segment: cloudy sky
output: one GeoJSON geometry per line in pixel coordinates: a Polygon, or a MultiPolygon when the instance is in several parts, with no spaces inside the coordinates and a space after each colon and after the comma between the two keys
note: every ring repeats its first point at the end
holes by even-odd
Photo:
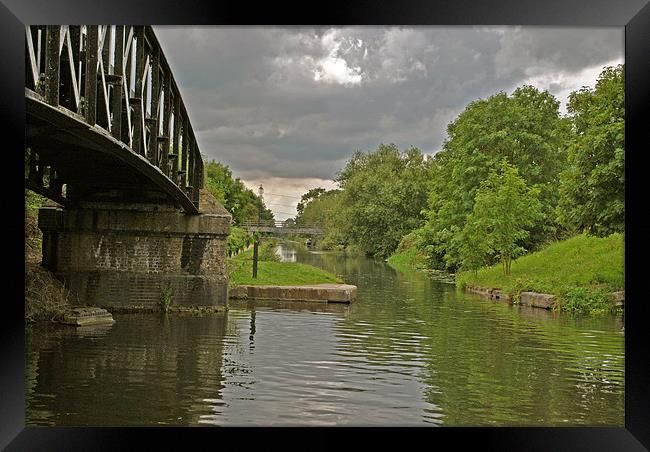
{"type": "Polygon", "coordinates": [[[313,187],[335,188],[332,180],[355,150],[371,151],[381,143],[395,143],[401,150],[414,145],[429,155],[437,152],[446,136],[446,126],[473,100],[528,84],[551,91],[562,103],[563,114],[568,93],[586,85],[593,86],[603,67],[624,62],[624,28],[458,27],[356,27],[338,28],[316,27],[178,27],[162,26],[154,28],[179,86],[202,153],[225,164],[253,190],[263,183],[266,203],[279,221],[295,214],[295,205],[301,194],[313,187]]]}

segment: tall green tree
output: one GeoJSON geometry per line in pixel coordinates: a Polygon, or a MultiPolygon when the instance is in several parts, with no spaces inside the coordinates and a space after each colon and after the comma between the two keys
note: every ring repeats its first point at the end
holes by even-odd
{"type": "Polygon", "coordinates": [[[323,228],[325,233],[324,237],[319,241],[319,245],[324,249],[335,249],[344,248],[347,244],[346,238],[340,225],[343,223],[340,210],[341,190],[336,189],[327,191],[319,187],[317,196],[308,195],[311,191],[302,196],[304,203],[302,208],[296,218],[296,225],[317,225],[323,228]]]}
{"type": "Polygon", "coordinates": [[[375,152],[356,152],[336,178],[342,190],[340,197],[340,227],[350,243],[355,245],[369,256],[387,257],[395,250],[402,236],[422,225],[424,218],[422,211],[426,205],[430,164],[428,159],[416,147],[401,151],[393,144],[380,144],[375,152]]]}
{"type": "Polygon", "coordinates": [[[624,232],[624,184],[625,136],[625,94],[624,65],[605,68],[600,75],[594,89],[584,88],[569,95],[568,110],[571,116],[574,133],[568,147],[569,168],[562,173],[560,191],[561,195],[558,211],[559,222],[579,232],[585,232],[604,237],[614,232],[624,232]]]}
{"type": "Polygon", "coordinates": [[[311,201],[317,199],[321,194],[325,193],[326,189],[319,187],[311,189],[302,195],[300,201],[297,205],[297,211],[298,215],[302,214],[306,205],[311,201]]]}
{"type": "Polygon", "coordinates": [[[472,211],[479,185],[492,172],[499,168],[503,159],[515,166],[527,184],[539,186],[543,214],[548,218],[532,230],[524,246],[533,249],[557,234],[557,226],[554,221],[559,194],[557,181],[560,173],[566,166],[565,142],[570,130],[570,122],[559,115],[559,102],[547,91],[540,91],[530,85],[517,88],[509,97],[504,91],[487,98],[471,102],[461,114],[447,127],[448,137],[443,144],[443,148],[434,158],[426,225],[421,234],[431,267],[453,271],[461,264],[461,248],[463,230],[468,216],[472,211]]]}
{"type": "Polygon", "coordinates": [[[504,160],[498,170],[491,173],[480,185],[475,198],[475,202],[461,235],[463,239],[460,248],[465,268],[475,269],[485,264],[491,255],[495,255],[501,262],[505,274],[509,274],[512,260],[527,251],[521,245],[528,237],[532,228],[543,217],[540,196],[540,187],[536,186],[528,188],[523,178],[519,176],[517,168],[504,160]]]}
{"type": "Polygon", "coordinates": [[[247,188],[239,178],[233,178],[232,172],[228,166],[213,160],[209,160],[205,165],[205,188],[209,190],[224,206],[231,213],[234,224],[241,224],[242,221],[256,221],[259,213],[262,220],[273,220],[274,218],[272,211],[266,207],[262,199],[251,190],[247,188]]]}

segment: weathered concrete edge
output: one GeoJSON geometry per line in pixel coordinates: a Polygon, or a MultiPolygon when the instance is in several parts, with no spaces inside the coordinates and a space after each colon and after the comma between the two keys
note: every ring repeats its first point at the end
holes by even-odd
{"type": "MultiPolygon", "coordinates": [[[[556,295],[527,291],[520,293],[520,300],[517,304],[525,306],[535,307],[545,309],[549,309],[553,308],[556,301],[556,295]]],[[[500,300],[515,304],[512,296],[505,293],[499,288],[488,288],[477,286],[467,285],[465,290],[470,293],[492,300],[500,300]]],[[[617,291],[609,294],[610,300],[613,305],[618,308],[624,309],[625,291],[617,291]]]]}
{"type": "MultiPolygon", "coordinates": [[[[229,307],[226,305],[215,305],[211,306],[203,305],[195,305],[185,306],[173,305],[168,308],[167,313],[191,313],[195,314],[214,313],[220,313],[228,311],[229,307]]],[[[103,308],[113,314],[144,313],[161,313],[165,312],[162,308],[148,304],[149,305],[137,305],[119,306],[115,305],[109,306],[103,306],[103,308]]]]}
{"type": "Polygon", "coordinates": [[[140,212],[132,210],[88,209],[67,209],[66,215],[61,207],[44,207],[39,210],[38,222],[41,229],[54,230],[74,230],[79,232],[96,233],[115,233],[130,234],[141,233],[151,235],[182,235],[195,234],[218,237],[227,236],[230,231],[230,215],[224,215],[205,213],[194,215],[189,215],[178,212],[140,212]]]}
{"type": "Polygon", "coordinates": [[[290,286],[272,285],[237,285],[229,289],[229,299],[238,300],[268,300],[331,303],[350,303],[356,300],[357,286],[346,284],[313,284],[311,285],[294,285],[290,286]]]}

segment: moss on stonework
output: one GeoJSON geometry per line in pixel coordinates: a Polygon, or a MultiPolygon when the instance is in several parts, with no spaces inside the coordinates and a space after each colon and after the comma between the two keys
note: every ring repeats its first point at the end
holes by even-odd
{"type": "MultiPolygon", "coordinates": [[[[182,313],[203,314],[207,314],[227,311],[227,306],[176,306],[172,305],[167,308],[167,313],[182,313]]],[[[160,307],[148,304],[146,305],[112,306],[104,306],[105,309],[114,314],[143,313],[154,313],[163,312],[160,307]]]]}

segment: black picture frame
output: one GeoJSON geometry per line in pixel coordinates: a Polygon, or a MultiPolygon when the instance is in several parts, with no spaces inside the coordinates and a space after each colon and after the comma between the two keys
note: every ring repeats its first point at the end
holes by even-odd
{"type": "Polygon", "coordinates": [[[5,288],[14,287],[17,294],[4,297],[0,329],[1,366],[0,374],[0,446],[9,450],[129,450],[138,442],[151,450],[166,449],[175,442],[206,441],[212,448],[223,447],[225,441],[237,447],[248,447],[255,438],[285,446],[295,444],[301,447],[338,447],[347,442],[339,437],[340,431],[359,433],[365,448],[383,444],[393,437],[406,446],[422,439],[429,448],[452,440],[454,450],[475,442],[480,449],[515,450],[570,450],[575,451],[646,450],[650,447],[648,379],[648,328],[643,323],[648,317],[641,263],[648,250],[643,204],[645,197],[643,179],[645,148],[650,140],[647,113],[650,102],[650,5],[647,0],[563,0],[437,1],[415,0],[389,3],[369,0],[330,4],[323,10],[318,3],[289,3],[267,2],[254,8],[243,2],[212,2],[207,0],[175,1],[164,0],[88,2],[80,0],[2,0],[0,7],[2,63],[1,121],[5,143],[3,156],[11,158],[2,174],[5,184],[3,201],[5,229],[3,244],[12,244],[16,247],[3,246],[6,261],[5,288]],[[626,100],[626,250],[625,375],[625,428],[488,428],[398,429],[325,429],[319,428],[284,430],[261,427],[254,435],[235,429],[131,428],[25,428],[24,366],[24,305],[19,301],[24,272],[16,263],[24,261],[24,249],[18,237],[24,227],[23,177],[19,169],[23,163],[20,147],[24,148],[24,24],[94,24],[98,23],[173,25],[232,24],[270,25],[311,24],[334,25],[486,25],[625,26],[626,100]],[[311,437],[308,443],[298,441],[306,432],[311,437]]]}

